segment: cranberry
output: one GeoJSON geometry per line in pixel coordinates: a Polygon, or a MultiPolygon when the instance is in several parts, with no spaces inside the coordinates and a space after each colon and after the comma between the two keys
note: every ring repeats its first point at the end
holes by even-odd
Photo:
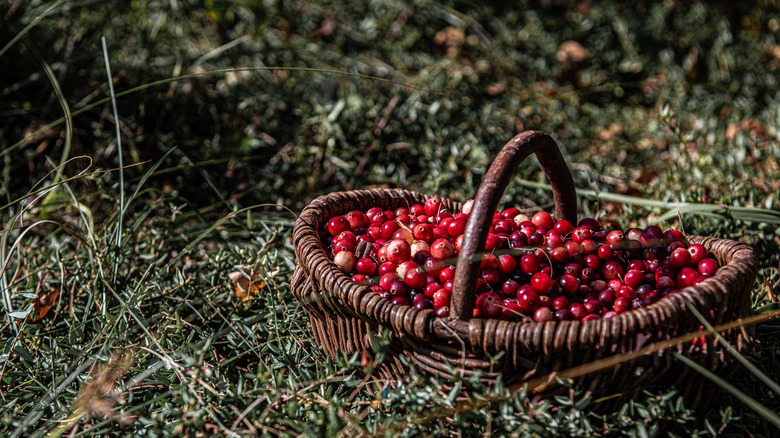
{"type": "Polygon", "coordinates": [[[440,273],[439,275],[439,279],[443,284],[454,279],[455,273],[455,267],[453,266],[448,266],[444,268],[443,268],[440,273]]]}
{"type": "Polygon", "coordinates": [[[413,304],[414,308],[419,310],[432,309],[434,308],[432,301],[427,298],[423,298],[418,301],[418,302],[413,304]]]}
{"type": "Polygon", "coordinates": [[[550,260],[554,263],[558,264],[562,264],[569,260],[569,254],[565,247],[559,246],[550,250],[549,254],[550,260]]]}
{"type": "Polygon", "coordinates": [[[573,227],[572,223],[565,219],[560,219],[553,225],[552,229],[554,233],[560,236],[564,236],[568,234],[572,231],[574,227],[573,227]]]}
{"type": "Polygon", "coordinates": [[[698,271],[688,267],[684,267],[678,272],[676,279],[676,285],[681,288],[692,286],[694,281],[699,275],[698,271]]]}
{"type": "Polygon", "coordinates": [[[706,249],[703,245],[699,244],[692,244],[687,248],[691,255],[691,264],[695,266],[704,259],[708,257],[708,254],[706,249]]]}
{"type": "Polygon", "coordinates": [[[402,280],[398,279],[393,281],[388,290],[389,293],[394,296],[403,296],[408,293],[408,289],[402,280]]]}
{"type": "Polygon", "coordinates": [[[520,284],[516,281],[510,278],[505,280],[501,285],[501,291],[506,295],[511,296],[515,296],[520,288],[520,284]]]}
{"type": "Polygon", "coordinates": [[[466,224],[466,220],[461,218],[456,218],[449,222],[447,229],[447,233],[452,237],[456,237],[463,234],[465,230],[466,224]]]}
{"type": "Polygon", "coordinates": [[[336,236],[345,231],[350,230],[350,224],[348,220],[343,216],[335,216],[328,221],[327,226],[327,230],[331,236],[336,236]]]}
{"type": "Polygon", "coordinates": [[[486,292],[478,296],[476,302],[476,307],[479,311],[480,316],[486,318],[496,318],[501,315],[503,306],[500,295],[493,292],[486,292]]]}
{"type": "Polygon", "coordinates": [[[691,265],[691,253],[685,248],[676,248],[669,256],[669,260],[671,265],[675,268],[679,269],[691,265]]]}
{"type": "Polygon", "coordinates": [[[349,251],[339,251],[334,257],[334,262],[342,271],[347,272],[352,272],[355,268],[356,262],[356,258],[355,254],[349,251]]]}
{"type": "Polygon", "coordinates": [[[578,226],[572,230],[572,234],[571,236],[572,240],[576,243],[581,243],[586,240],[591,239],[593,235],[593,231],[589,228],[581,226],[578,226]]]}
{"type": "Polygon", "coordinates": [[[493,233],[489,233],[486,238],[485,245],[485,251],[492,251],[499,248],[503,247],[501,239],[497,235],[493,233]]]}
{"type": "Polygon", "coordinates": [[[611,307],[615,300],[615,296],[614,292],[611,288],[607,288],[598,295],[598,300],[603,306],[607,307],[611,307]]]}
{"type": "MultiPolygon", "coordinates": [[[[615,250],[612,246],[607,244],[604,244],[598,247],[597,254],[598,258],[605,261],[612,260],[615,256],[615,250]]],[[[625,243],[625,241],[622,242],[625,243]]]]}
{"type": "Polygon", "coordinates": [[[719,264],[715,259],[709,258],[705,258],[698,263],[697,268],[700,275],[707,277],[715,275],[715,274],[719,268],[719,264]]]}
{"type": "Polygon", "coordinates": [[[443,208],[443,203],[441,199],[437,197],[431,197],[426,200],[424,204],[424,211],[426,215],[430,216],[434,216],[440,213],[443,208]]]}
{"type": "Polygon", "coordinates": [[[589,301],[583,303],[583,304],[588,313],[591,314],[601,315],[603,311],[603,307],[599,300],[591,300],[589,301]]]}
{"type": "Polygon", "coordinates": [[[481,271],[481,278],[485,280],[489,285],[493,286],[498,284],[501,278],[499,271],[495,268],[486,268],[481,271]]]}
{"type": "Polygon", "coordinates": [[[529,288],[523,288],[521,287],[517,295],[517,300],[521,308],[525,313],[530,314],[538,308],[540,303],[539,296],[533,289],[529,288]]]}
{"type": "Polygon", "coordinates": [[[623,280],[626,285],[630,287],[635,288],[642,284],[645,280],[645,274],[641,271],[637,269],[628,270],[624,276],[623,280]]]}
{"type": "Polygon", "coordinates": [[[553,319],[556,321],[565,321],[574,319],[572,313],[567,309],[569,308],[565,308],[563,309],[559,309],[554,311],[553,314],[553,319]]]}
{"type": "Polygon", "coordinates": [[[437,317],[441,318],[445,318],[449,317],[449,306],[446,306],[442,307],[436,308],[435,313],[437,317]]]}
{"type": "Polygon", "coordinates": [[[432,297],[433,299],[434,308],[439,308],[451,305],[450,304],[451,296],[451,291],[444,288],[441,288],[434,292],[432,297]]]}
{"type": "Polygon", "coordinates": [[[496,266],[500,273],[504,275],[509,275],[514,272],[517,266],[517,262],[515,258],[509,254],[503,254],[497,257],[498,262],[496,266]]]}
{"type": "Polygon", "coordinates": [[[602,267],[602,275],[605,279],[609,280],[618,278],[623,275],[623,267],[620,262],[615,260],[611,260],[604,263],[602,267]]]}
{"type": "Polygon", "coordinates": [[[373,276],[377,270],[377,266],[375,262],[370,258],[365,257],[357,260],[355,267],[356,271],[360,274],[368,276],[373,276]]]}
{"type": "Polygon", "coordinates": [[[601,228],[600,224],[596,219],[592,218],[584,218],[579,221],[578,226],[578,227],[582,227],[590,229],[592,232],[596,232],[600,230],[601,228]]]}
{"type": "Polygon", "coordinates": [[[493,232],[497,234],[502,234],[500,233],[509,234],[514,231],[514,223],[510,220],[503,219],[497,221],[493,226],[493,232]]]}
{"type": "Polygon", "coordinates": [[[553,320],[553,313],[549,308],[545,307],[540,307],[534,312],[533,317],[536,322],[545,322],[553,320]]]}
{"type": "Polygon", "coordinates": [[[625,233],[627,239],[630,240],[639,241],[644,233],[644,230],[640,228],[634,227],[633,228],[629,228],[625,233]]]}
{"type": "Polygon", "coordinates": [[[582,320],[588,313],[585,307],[582,303],[573,303],[569,305],[569,310],[572,315],[572,318],[576,320],[582,320]]]}
{"type": "Polygon", "coordinates": [[[569,299],[564,296],[559,296],[555,298],[554,298],[552,302],[552,305],[553,309],[557,310],[567,308],[571,305],[570,304],[569,299]]]}
{"type": "Polygon", "coordinates": [[[572,275],[568,274],[564,274],[559,278],[558,282],[563,292],[572,295],[576,294],[578,292],[580,283],[577,278],[572,275]]]}
{"type": "Polygon", "coordinates": [[[521,212],[518,208],[514,207],[509,207],[501,211],[500,215],[503,219],[510,220],[514,220],[514,219],[517,215],[521,214],[521,212]]]}
{"type": "Polygon", "coordinates": [[[427,223],[421,223],[414,226],[412,230],[413,236],[415,239],[427,242],[432,242],[434,234],[434,225],[427,223]]]}
{"type": "Polygon", "coordinates": [[[627,245],[626,241],[626,237],[623,231],[619,230],[612,230],[606,235],[605,240],[606,244],[615,249],[624,249],[627,245]]]}
{"type": "Polygon", "coordinates": [[[406,296],[393,296],[391,300],[392,303],[396,305],[409,305],[409,302],[406,296]]]}
{"type": "Polygon", "coordinates": [[[508,301],[504,303],[501,315],[502,319],[511,320],[515,320],[520,318],[522,314],[522,309],[517,301],[508,301]]]}
{"type": "Polygon", "coordinates": [[[542,211],[533,215],[531,220],[536,227],[544,227],[548,229],[552,229],[555,223],[555,221],[551,215],[546,212],[542,211]]]}
{"type": "Polygon", "coordinates": [[[412,269],[407,270],[403,278],[404,283],[410,288],[414,289],[418,289],[426,286],[428,277],[425,272],[420,266],[412,269]]]}
{"type": "Polygon", "coordinates": [[[540,266],[540,262],[535,254],[526,254],[521,257],[520,264],[521,269],[524,273],[529,274],[533,274],[539,271],[540,266]]]}
{"type": "Polygon", "coordinates": [[[455,252],[455,249],[451,242],[447,239],[441,238],[434,241],[430,246],[429,250],[432,256],[437,258],[441,260],[446,260],[452,258],[455,252]]]}
{"type": "Polygon", "coordinates": [[[582,253],[587,255],[596,253],[598,249],[598,245],[594,240],[590,239],[586,239],[581,242],[582,253]]]}
{"type": "Polygon", "coordinates": [[[667,229],[663,234],[663,242],[670,244],[674,242],[684,242],[685,240],[683,233],[678,230],[674,229],[667,229]]]}
{"type": "Polygon", "coordinates": [[[547,273],[541,272],[536,272],[532,277],[530,283],[534,290],[541,294],[545,295],[549,293],[553,286],[553,282],[551,277],[547,273]]]}
{"type": "Polygon", "coordinates": [[[358,284],[366,285],[369,284],[369,280],[370,281],[368,277],[362,274],[356,274],[351,277],[352,281],[358,284]]]}
{"type": "Polygon", "coordinates": [[[427,277],[427,283],[423,289],[423,294],[431,299],[436,291],[442,288],[442,284],[435,280],[430,277],[427,277]]]}

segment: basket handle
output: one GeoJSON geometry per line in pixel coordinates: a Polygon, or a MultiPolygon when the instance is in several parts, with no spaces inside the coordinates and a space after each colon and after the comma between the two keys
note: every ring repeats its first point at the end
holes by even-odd
{"type": "Polygon", "coordinates": [[[504,191],[521,162],[531,154],[535,154],[552,186],[555,205],[555,215],[557,219],[566,219],[576,225],[577,211],[577,199],[573,179],[558,146],[550,136],[540,131],[525,131],[512,138],[501,150],[488,170],[478,189],[466,226],[462,245],[457,261],[452,293],[451,317],[466,320],[471,319],[476,300],[475,286],[479,275],[479,268],[486,238],[496,209],[504,191]]]}

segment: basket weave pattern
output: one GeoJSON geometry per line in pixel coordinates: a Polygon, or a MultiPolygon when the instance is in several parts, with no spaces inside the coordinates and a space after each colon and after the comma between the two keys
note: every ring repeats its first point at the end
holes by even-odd
{"type": "MultiPolygon", "coordinates": [[[[328,356],[349,355],[372,348],[369,334],[390,333],[393,355],[375,370],[382,379],[395,380],[405,375],[399,356],[404,355],[419,368],[442,377],[480,373],[488,381],[501,376],[504,382],[511,383],[580,365],[604,357],[637,350],[653,342],[667,340],[696,329],[700,326],[686,306],[688,300],[715,325],[750,315],[750,291],[755,278],[755,259],[751,247],[738,242],[702,236],[688,236],[689,243],[701,243],[722,265],[715,276],[646,307],[623,313],[613,318],[590,321],[518,322],[470,317],[476,296],[472,288],[478,274],[479,255],[493,211],[519,163],[534,152],[553,186],[557,217],[576,222],[576,198],[570,174],[554,141],[542,133],[531,131],[516,136],[501,151],[480,186],[468,223],[457,265],[450,318],[437,318],[432,310],[418,310],[410,306],[395,305],[368,288],[355,283],[330,260],[319,233],[329,219],[353,210],[364,211],[372,207],[392,209],[425,202],[429,195],[397,189],[358,190],[333,193],[315,199],[303,210],[294,227],[294,242],[298,263],[291,284],[292,290],[308,312],[314,338],[328,356]],[[490,360],[500,352],[505,354],[498,360],[490,360]]],[[[707,403],[709,398],[697,375],[676,361],[668,350],[644,356],[578,379],[576,385],[597,394],[632,393],[650,386],[676,384],[687,394],[692,405],[707,403]]],[[[725,376],[730,370],[730,357],[710,337],[704,346],[678,345],[674,350],[686,355],[712,371],[725,376]]],[[[739,349],[743,348],[743,331],[735,328],[722,335],[739,349]]],[[[460,203],[444,199],[444,206],[451,211],[460,210],[460,203]]]]}

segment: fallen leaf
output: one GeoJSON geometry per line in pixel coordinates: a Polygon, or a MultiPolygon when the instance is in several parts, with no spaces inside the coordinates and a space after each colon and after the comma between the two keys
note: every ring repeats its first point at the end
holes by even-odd
{"type": "Polygon", "coordinates": [[[261,279],[260,275],[255,272],[250,271],[242,267],[240,270],[233,272],[228,275],[230,279],[234,284],[234,288],[236,297],[240,302],[245,302],[258,294],[260,290],[267,286],[266,282],[261,279]]]}
{"type": "Polygon", "coordinates": [[[41,321],[47,314],[56,302],[60,292],[59,289],[50,289],[40,294],[37,299],[33,300],[33,308],[34,312],[30,313],[27,317],[27,322],[31,322],[33,323],[41,321]]]}

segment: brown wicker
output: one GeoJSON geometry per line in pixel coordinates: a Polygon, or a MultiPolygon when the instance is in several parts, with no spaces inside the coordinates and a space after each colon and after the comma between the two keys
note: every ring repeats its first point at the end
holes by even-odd
{"type": "MultiPolygon", "coordinates": [[[[370,334],[389,333],[394,354],[375,370],[383,379],[396,380],[405,374],[402,355],[422,370],[447,378],[455,375],[470,376],[478,372],[487,381],[501,377],[505,383],[515,383],[617,354],[635,351],[653,342],[667,340],[696,329],[700,326],[686,306],[688,300],[716,326],[750,314],[750,291],[755,278],[755,259],[751,247],[735,241],[699,236],[688,236],[689,242],[701,243],[716,257],[722,267],[715,276],[646,307],[623,313],[614,318],[586,322],[572,321],[536,323],[470,318],[475,301],[474,285],[478,275],[478,254],[482,251],[492,216],[506,187],[520,163],[530,154],[535,153],[553,188],[557,217],[576,223],[576,195],[572,178],[555,142],[547,134],[528,130],[509,141],[495,159],[477,192],[457,263],[450,318],[437,318],[432,311],[393,304],[365,286],[356,284],[331,261],[321,238],[321,230],[331,217],[376,206],[390,209],[426,201],[428,195],[397,189],[359,190],[333,193],[317,198],[303,210],[294,227],[294,242],[298,262],[291,288],[309,313],[314,339],[331,358],[371,349],[370,334]],[[497,360],[493,359],[500,352],[505,353],[497,360]]],[[[729,374],[731,358],[709,337],[705,346],[692,347],[689,343],[646,355],[577,379],[574,384],[599,396],[622,395],[614,400],[624,400],[644,388],[675,384],[687,395],[690,406],[707,406],[712,400],[712,385],[703,385],[699,375],[675,360],[671,353],[676,350],[721,375],[729,374]]],[[[740,350],[744,346],[743,330],[733,329],[722,334],[740,350]]],[[[444,199],[447,209],[459,211],[461,204],[444,199]]]]}

